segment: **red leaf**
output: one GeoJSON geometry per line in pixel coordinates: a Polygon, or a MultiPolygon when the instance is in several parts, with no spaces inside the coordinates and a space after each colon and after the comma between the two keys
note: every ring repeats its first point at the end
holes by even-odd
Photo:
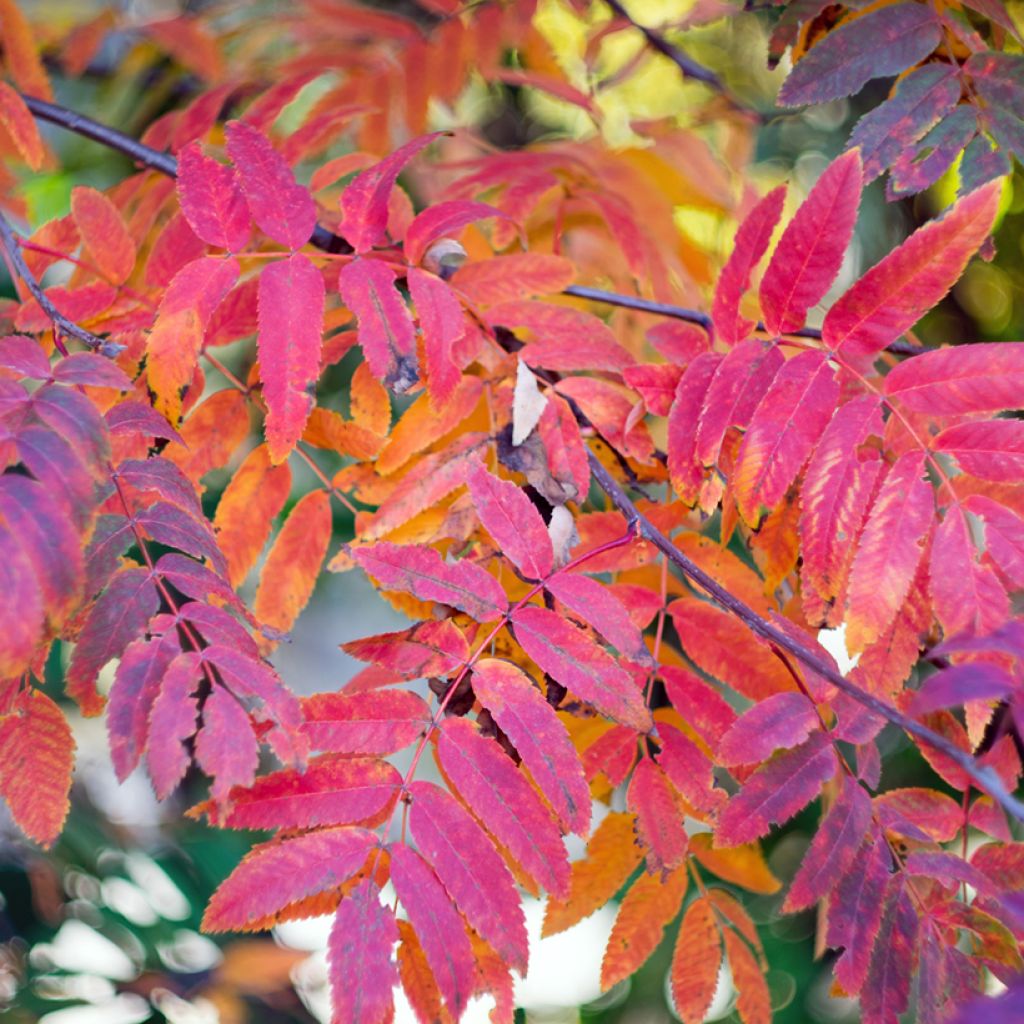
{"type": "Polygon", "coordinates": [[[235,252],[245,249],[250,237],[250,214],[235,170],[204,155],[198,141],[183,148],[178,157],[177,189],[182,212],[197,236],[207,243],[235,252]]]}
{"type": "Polygon", "coordinates": [[[201,805],[212,825],[229,828],[303,828],[361,822],[373,819],[394,803],[402,775],[389,763],[372,758],[359,758],[328,754],[313,759],[304,773],[289,767],[261,777],[248,787],[236,787],[231,791],[229,803],[222,809],[211,803],[201,805]]]}
{"type": "Polygon", "coordinates": [[[834,964],[835,976],[847,992],[854,993],[859,991],[865,979],[885,906],[885,896],[890,874],[892,859],[887,843],[881,835],[876,835],[870,842],[863,846],[841,881],[829,906],[827,941],[832,948],[845,948],[844,952],[834,964]]]}
{"type": "Polygon", "coordinates": [[[568,896],[570,872],[568,857],[557,826],[532,787],[494,740],[484,738],[475,724],[463,718],[448,718],[443,722],[438,747],[439,761],[446,776],[475,815],[532,879],[558,897],[568,896]]]}
{"type": "Polygon", "coordinates": [[[924,541],[934,513],[934,497],[931,487],[922,477],[924,457],[921,453],[912,451],[903,455],[890,470],[878,493],[864,528],[850,572],[846,643],[851,652],[859,652],[882,634],[895,618],[909,590],[924,552],[924,541]]]}
{"type": "Polygon", "coordinates": [[[434,869],[454,901],[473,927],[516,969],[525,974],[528,957],[528,943],[522,912],[512,876],[494,846],[470,815],[449,794],[432,783],[417,781],[408,786],[412,804],[409,821],[412,834],[422,854],[434,869]]]}
{"type": "Polygon", "coordinates": [[[407,746],[424,733],[431,719],[430,710],[422,698],[408,691],[391,690],[356,694],[336,693],[315,694],[303,699],[304,723],[302,729],[313,749],[348,754],[367,754],[386,755],[407,746]]]}
{"type": "Polygon", "coordinates": [[[322,490],[314,490],[303,496],[292,510],[274,542],[262,569],[253,608],[256,615],[261,621],[281,631],[289,630],[312,595],[330,541],[332,525],[329,494],[322,490]]]}
{"type": "Polygon", "coordinates": [[[0,122],[14,143],[20,155],[33,171],[39,171],[46,156],[46,151],[34,119],[18,92],[5,82],[0,82],[0,122]]]}
{"type": "Polygon", "coordinates": [[[260,131],[241,121],[229,121],[226,127],[226,143],[228,152],[235,165],[250,212],[259,229],[274,240],[297,250],[309,240],[316,224],[316,208],[308,189],[298,183],[287,163],[260,131]]]}
{"type": "MultiPolygon", "coordinates": [[[[979,188],[954,204],[941,219],[930,221],[918,230],[898,248],[873,267],[832,306],[822,323],[823,341],[847,361],[859,365],[871,362],[882,349],[910,327],[942,298],[960,276],[968,261],[989,234],[997,212],[1002,183],[992,182],[979,188]]],[[[881,10],[876,13],[885,17],[888,12],[881,10]]]]}
{"type": "Polygon", "coordinates": [[[584,632],[553,612],[534,606],[526,606],[512,612],[512,620],[517,640],[539,667],[610,718],[640,731],[650,729],[651,719],[641,691],[632,677],[584,632]]]}
{"type": "Polygon", "coordinates": [[[774,333],[787,333],[803,327],[809,309],[821,300],[837,275],[853,232],[860,200],[862,167],[859,152],[853,149],[834,160],[821,176],[785,230],[774,253],[761,283],[760,298],[767,329],[774,333]]]}
{"type": "Polygon", "coordinates": [[[252,784],[259,761],[259,745],[252,731],[248,715],[235,696],[219,685],[213,689],[203,706],[202,715],[203,725],[196,738],[195,755],[197,763],[213,780],[211,790],[215,800],[225,800],[232,786],[248,786],[252,784]]]}
{"type": "Polygon", "coordinates": [[[1009,599],[994,570],[989,566],[980,564],[970,526],[962,509],[957,503],[947,509],[942,522],[936,531],[930,553],[929,578],[935,615],[947,636],[966,631],[983,635],[998,627],[1009,616],[1009,599]]]}
{"type": "Polygon", "coordinates": [[[465,333],[466,325],[462,307],[449,285],[433,275],[412,267],[407,272],[407,283],[420,323],[423,339],[427,387],[434,410],[441,410],[451,399],[461,379],[460,369],[454,358],[453,347],[465,333]]]}
{"type": "MultiPolygon", "coordinates": [[[[432,243],[442,237],[454,235],[467,225],[478,220],[494,217],[505,218],[502,212],[489,204],[464,200],[455,200],[435,204],[425,209],[415,217],[406,232],[404,240],[404,253],[410,264],[419,264],[432,243]]],[[[428,142],[435,136],[428,136],[428,142]]]]}
{"type": "Polygon", "coordinates": [[[109,696],[106,720],[111,759],[119,782],[123,782],[139,763],[146,745],[150,709],[159,691],[160,683],[172,660],[181,651],[173,635],[156,639],[139,639],[131,643],[121,656],[109,696]]]}
{"type": "Polygon", "coordinates": [[[800,530],[802,545],[802,578],[806,608],[812,595],[821,602],[832,604],[844,595],[848,572],[877,478],[883,464],[877,456],[862,451],[861,447],[870,435],[881,436],[883,431],[880,403],[874,396],[863,395],[852,400],[838,410],[821,437],[810,460],[801,490],[800,530]]]}
{"type": "Polygon", "coordinates": [[[314,894],[338,887],[360,869],[375,841],[373,834],[363,829],[351,827],[316,831],[281,841],[275,841],[256,846],[241,862],[213,894],[205,912],[202,924],[204,932],[255,930],[267,926],[267,920],[289,904],[314,894]]]}
{"type": "Polygon", "coordinates": [[[395,843],[389,847],[391,863],[391,881],[419,940],[435,981],[449,1009],[456,1019],[460,1016],[473,989],[474,973],[473,951],[460,915],[435,873],[419,855],[403,845],[395,843]]]}
{"type": "Polygon", "coordinates": [[[820,723],[813,704],[802,693],[790,692],[771,695],[753,706],[735,722],[722,738],[717,751],[718,760],[725,766],[751,764],[765,760],[778,748],[793,748],[803,742],[820,723]]]}
{"type": "Polygon", "coordinates": [[[924,59],[935,49],[941,39],[941,26],[934,11],[914,3],[904,2],[878,9],[839,25],[818,42],[794,67],[779,92],[779,103],[786,106],[798,106],[810,103],[820,103],[857,93],[870,80],[877,77],[895,76],[924,59]]]}
{"type": "Polygon", "coordinates": [[[157,798],[161,800],[166,799],[182,780],[191,762],[190,754],[186,744],[196,732],[198,707],[195,695],[203,675],[199,655],[191,651],[178,654],[170,664],[161,681],[159,691],[150,711],[147,745],[147,766],[157,798]]]}
{"type": "Polygon", "coordinates": [[[737,717],[735,711],[716,689],[693,673],[674,666],[662,665],[659,671],[672,705],[709,748],[716,750],[721,738],[737,717]]]}
{"type": "Polygon", "coordinates": [[[260,274],[258,303],[259,315],[258,348],[263,395],[267,405],[266,434],[271,461],[276,465],[284,460],[302,435],[314,402],[315,387],[319,374],[325,298],[323,278],[311,261],[302,253],[293,253],[288,260],[272,263],[260,274]]]}
{"type": "Polygon", "coordinates": [[[513,483],[495,477],[480,464],[475,464],[467,475],[467,481],[477,515],[503,555],[530,580],[543,580],[552,572],[553,550],[546,526],[537,509],[522,490],[513,483]]]}
{"type": "Polygon", "coordinates": [[[933,440],[935,450],[953,454],[963,471],[986,480],[1001,482],[1017,482],[1024,477],[1024,425],[1021,421],[996,419],[964,422],[945,429],[933,440]]]}
{"type": "Polygon", "coordinates": [[[93,605],[81,630],[67,670],[66,687],[68,694],[74,698],[86,715],[99,714],[104,703],[94,687],[100,670],[112,659],[121,656],[128,644],[142,634],[151,617],[157,612],[160,600],[149,571],[141,568],[125,568],[118,573],[93,605]]]}
{"type": "Polygon", "coordinates": [[[773,233],[782,213],[786,190],[781,185],[764,196],[747,216],[737,232],[733,250],[719,276],[712,306],[712,317],[718,336],[726,346],[733,346],[748,336],[755,324],[740,315],[739,308],[741,299],[750,285],[753,270],[764,256],[773,233]]]}
{"type": "Polygon", "coordinates": [[[741,514],[748,523],[755,524],[779,503],[805,463],[832,416],[839,394],[839,387],[826,355],[816,351],[805,351],[788,360],[777,374],[754,413],[739,449],[731,482],[741,514]]]}
{"type": "Polygon", "coordinates": [[[374,375],[395,393],[405,393],[418,379],[415,334],[412,318],[395,285],[395,270],[379,260],[357,259],[343,266],[339,276],[339,288],[344,303],[356,315],[358,322],[358,340],[374,375]]]}
{"type": "Polygon", "coordinates": [[[372,662],[396,674],[399,678],[412,679],[450,674],[466,663],[471,655],[464,634],[448,619],[426,621],[405,630],[368,637],[342,644],[342,649],[353,657],[372,662]]]}
{"type": "Polygon", "coordinates": [[[475,694],[510,740],[564,827],[584,836],[588,831],[591,812],[591,800],[578,754],[564,726],[554,711],[525,673],[510,662],[485,657],[474,666],[472,680],[475,694]]]}
{"type": "Polygon", "coordinates": [[[71,212],[85,247],[101,273],[113,284],[120,285],[128,279],[135,267],[136,249],[120,212],[106,195],[87,186],[73,187],[71,197],[71,212]]]}
{"type": "Polygon", "coordinates": [[[388,216],[388,200],[398,176],[408,161],[442,133],[433,133],[411,140],[375,165],[359,173],[345,189],[340,199],[341,215],[340,231],[358,255],[385,241],[388,216]]]}
{"type": "Polygon", "coordinates": [[[826,896],[849,869],[867,834],[872,822],[872,803],[867,794],[859,784],[844,776],[839,795],[816,832],[793,881],[783,907],[784,912],[794,912],[807,908],[826,896]]]}
{"type": "Polygon", "coordinates": [[[717,990],[722,954],[720,931],[713,908],[707,898],[694,899],[686,910],[675,945],[670,976],[673,1001],[677,1012],[685,1024],[703,1024],[717,990]]]}
{"type": "Polygon", "coordinates": [[[751,339],[732,348],[718,364],[703,401],[703,405],[696,431],[695,453],[700,462],[707,467],[716,465],[729,427],[747,430],[752,415],[784,363],[782,353],[776,344],[758,339],[751,339]]]}
{"type": "Polygon", "coordinates": [[[885,395],[897,399],[907,408],[936,416],[978,412],[993,412],[1018,408],[1024,383],[1024,343],[1004,342],[1000,343],[979,343],[927,352],[895,366],[884,379],[885,395]]]}
{"type": "Polygon", "coordinates": [[[16,824],[28,837],[48,848],[60,834],[70,806],[69,797],[76,744],[70,729],[59,707],[41,691],[29,687],[17,695],[5,715],[0,716],[0,791],[16,824]]]}
{"type": "Polygon", "coordinates": [[[634,771],[627,793],[627,807],[636,817],[637,834],[646,851],[647,869],[650,873],[664,873],[682,865],[686,859],[688,843],[683,811],[678,803],[665,773],[650,758],[642,758],[634,771]]]}
{"type": "Polygon", "coordinates": [[[755,772],[729,801],[721,813],[715,835],[716,844],[724,846],[735,846],[766,835],[773,823],[784,823],[818,795],[823,784],[834,775],[837,767],[836,756],[827,733],[818,730],[801,746],[778,755],[755,772]]]}
{"type": "Polygon", "coordinates": [[[706,397],[714,374],[723,357],[717,353],[707,352],[699,355],[688,365],[678,384],[667,422],[668,440],[667,465],[674,491],[689,505],[695,504],[704,476],[703,469],[696,455],[697,434],[706,397]]]}
{"type": "MultiPolygon", "coordinates": [[[[566,605],[581,621],[592,627],[627,658],[651,666],[653,662],[640,630],[630,618],[630,610],[609,587],[590,577],[575,573],[557,573],[545,582],[545,588],[559,601],[566,605]]],[[[503,551],[507,553],[507,546],[503,546],[503,551]]]]}
{"type": "Polygon", "coordinates": [[[381,894],[376,884],[367,877],[342,902],[336,914],[328,945],[328,958],[333,1014],[332,1019],[335,1024],[389,1024],[394,1017],[393,990],[399,979],[392,958],[392,950],[399,937],[393,911],[381,903],[381,894]]]}
{"type": "Polygon", "coordinates": [[[889,791],[874,798],[873,804],[880,824],[886,829],[919,841],[950,842],[955,838],[963,824],[963,812],[959,804],[947,795],[934,790],[922,788],[904,788],[889,791]]]}
{"type": "Polygon", "coordinates": [[[163,415],[176,421],[181,411],[181,391],[191,382],[202,346],[206,327],[214,311],[239,278],[239,266],[235,258],[203,257],[184,266],[175,276],[162,297],[155,324],[147,342],[147,378],[150,388],[157,396],[156,407],[163,415]]]}

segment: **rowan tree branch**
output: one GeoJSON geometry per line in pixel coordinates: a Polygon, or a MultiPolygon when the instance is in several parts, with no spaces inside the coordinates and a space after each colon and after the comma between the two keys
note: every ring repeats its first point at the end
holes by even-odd
{"type": "Polygon", "coordinates": [[[598,485],[641,537],[653,544],[680,572],[712,597],[721,607],[744,623],[752,632],[791,655],[809,670],[819,675],[870,711],[914,736],[951,759],[964,770],[978,788],[988,793],[1013,817],[1024,822],[1024,804],[1007,790],[992,767],[980,764],[975,757],[955,746],[952,742],[847,680],[826,658],[773,625],[728,591],[690,559],[664,534],[640,512],[621,486],[593,453],[589,452],[590,470],[598,485]]]}
{"type": "Polygon", "coordinates": [[[53,304],[44,291],[41,285],[24,260],[16,233],[4,215],[0,212],[0,242],[15,274],[19,277],[59,332],[75,338],[103,355],[112,357],[122,350],[123,346],[114,342],[101,338],[65,317],[53,304]]]}
{"type": "MultiPolygon", "coordinates": [[[[177,161],[172,155],[152,148],[117,130],[60,105],[22,94],[23,99],[31,112],[40,119],[54,124],[122,153],[138,163],[173,178],[177,176],[177,161]]],[[[562,294],[697,324],[709,332],[713,329],[710,317],[699,310],[663,303],[587,286],[569,286],[562,294]]],[[[352,253],[351,245],[342,237],[318,223],[308,243],[322,251],[334,254],[352,253]]],[[[915,355],[927,351],[926,347],[901,340],[890,343],[886,350],[895,355],[915,355]]],[[[821,339],[821,332],[814,328],[804,328],[791,333],[795,336],[821,339]]]]}

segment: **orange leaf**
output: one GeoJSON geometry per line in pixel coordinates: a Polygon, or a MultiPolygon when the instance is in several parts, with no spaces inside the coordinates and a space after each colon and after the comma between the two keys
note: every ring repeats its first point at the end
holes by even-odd
{"type": "Polygon", "coordinates": [[[11,137],[21,155],[32,170],[39,171],[45,156],[45,149],[33,117],[19,94],[5,82],[0,82],[0,121],[11,137]]]}
{"type": "Polygon", "coordinates": [[[136,259],[136,248],[120,212],[105,194],[86,186],[76,186],[71,193],[71,211],[88,253],[103,275],[113,284],[123,284],[133,272],[136,259]]]}
{"type": "Polygon", "coordinates": [[[281,631],[289,630],[311,597],[331,537],[331,515],[329,494],[318,489],[305,495],[295,506],[274,542],[263,568],[254,604],[254,612],[261,621],[281,631]]]}
{"type": "Polygon", "coordinates": [[[715,996],[722,956],[721,943],[713,909],[707,899],[701,898],[691,903],[684,916],[675,947],[671,971],[671,988],[676,1011],[685,1024],[701,1024],[715,996]]]}

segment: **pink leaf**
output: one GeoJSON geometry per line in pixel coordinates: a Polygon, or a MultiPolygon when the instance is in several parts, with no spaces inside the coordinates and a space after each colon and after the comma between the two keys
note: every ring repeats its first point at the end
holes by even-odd
{"type": "Polygon", "coordinates": [[[722,738],[717,752],[723,766],[751,764],[765,760],[778,748],[793,748],[803,742],[820,723],[813,704],[800,692],[775,693],[756,704],[735,721],[722,738]]]}
{"type": "Polygon", "coordinates": [[[1017,482],[1024,478],[1024,421],[995,419],[969,421],[946,428],[933,441],[934,450],[951,453],[964,471],[980,478],[997,482],[1017,482]]]}
{"type": "Polygon", "coordinates": [[[185,744],[195,734],[197,721],[197,702],[194,695],[199,686],[202,675],[199,656],[193,652],[178,654],[170,664],[161,682],[159,692],[150,710],[147,749],[147,765],[158,800],[166,799],[184,777],[190,763],[190,756],[185,744]]]}
{"type": "Polygon", "coordinates": [[[226,126],[227,148],[239,176],[243,192],[254,221],[266,235],[292,249],[298,249],[309,240],[316,225],[316,208],[308,189],[298,183],[284,158],[275,150],[265,135],[245,122],[231,121],[226,126]]]}
{"type": "Polygon", "coordinates": [[[790,332],[803,326],[809,309],[822,299],[838,273],[855,225],[860,198],[862,169],[859,152],[853,149],[834,160],[824,172],[785,230],[765,273],[760,287],[760,298],[767,328],[774,333],[790,332]]]}
{"type": "Polygon", "coordinates": [[[453,396],[461,378],[459,367],[454,358],[453,348],[466,331],[465,316],[460,303],[451,288],[437,277],[412,266],[407,272],[407,281],[422,331],[428,391],[433,408],[441,410],[453,396]]]}
{"type": "Polygon", "coordinates": [[[302,435],[314,403],[315,387],[319,374],[325,298],[324,284],[320,273],[304,254],[294,253],[288,260],[272,263],[264,269],[259,279],[258,307],[259,313],[258,346],[263,393],[267,406],[266,437],[272,463],[277,464],[284,460],[302,435]]]}
{"type": "Polygon", "coordinates": [[[479,463],[468,472],[467,481],[476,512],[483,526],[495,541],[499,550],[527,579],[538,580],[546,578],[553,568],[553,549],[547,528],[540,514],[521,488],[494,476],[479,463]]]}
{"type": "MultiPolygon", "coordinates": [[[[419,264],[430,245],[441,237],[453,235],[472,222],[491,217],[504,218],[504,213],[489,204],[465,200],[455,200],[437,203],[425,209],[415,217],[405,234],[404,249],[406,257],[410,264],[419,264]]],[[[434,137],[428,136],[427,141],[434,137]]]]}
{"type": "Polygon", "coordinates": [[[236,171],[203,154],[198,141],[184,147],[178,158],[177,190],[183,214],[196,235],[207,243],[235,252],[245,249],[250,237],[250,219],[249,210],[239,184],[236,171]]]}
{"type": "Polygon", "coordinates": [[[423,733],[430,720],[430,710],[421,697],[408,691],[391,690],[356,694],[336,693],[315,694],[303,700],[305,722],[302,728],[313,749],[348,754],[365,754],[386,755],[407,746],[423,733]]]}
{"type": "Polygon", "coordinates": [[[252,784],[259,761],[259,745],[252,730],[248,715],[235,696],[223,687],[216,686],[204,703],[202,713],[203,725],[196,738],[195,755],[197,763],[213,780],[211,789],[214,799],[224,800],[233,786],[248,786],[252,784]]]}
{"type": "Polygon", "coordinates": [[[357,259],[345,265],[339,276],[339,287],[344,304],[356,315],[358,322],[358,339],[368,363],[375,376],[396,393],[407,391],[418,379],[415,334],[412,318],[395,285],[395,271],[378,260],[357,259]]]}
{"type": "Polygon", "coordinates": [[[652,873],[669,871],[685,863],[688,846],[688,840],[682,812],[664,772],[650,758],[642,758],[634,771],[627,793],[627,807],[636,817],[637,834],[646,851],[648,871],[652,873]]]}

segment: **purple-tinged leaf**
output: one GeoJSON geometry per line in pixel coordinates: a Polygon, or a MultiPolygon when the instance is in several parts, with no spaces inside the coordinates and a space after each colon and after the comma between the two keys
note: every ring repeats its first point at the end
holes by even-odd
{"type": "Polygon", "coordinates": [[[53,366],[53,378],[56,382],[110,388],[125,392],[132,387],[132,381],[125,372],[108,358],[91,352],[76,352],[60,360],[53,366]]]}
{"type": "Polygon", "coordinates": [[[168,501],[195,515],[201,514],[201,507],[194,485],[176,464],[164,458],[153,457],[144,459],[128,459],[119,464],[116,471],[118,478],[140,491],[153,491],[168,501]]]}
{"type": "Polygon", "coordinates": [[[346,754],[387,755],[408,746],[425,731],[431,719],[430,709],[421,697],[408,691],[389,690],[354,694],[338,693],[320,693],[303,699],[304,722],[302,729],[313,749],[346,754]]]}
{"type": "Polygon", "coordinates": [[[736,720],[722,738],[717,751],[718,758],[724,766],[750,764],[766,760],[777,749],[784,748],[789,749],[801,744],[820,723],[813,704],[802,693],[790,692],[771,695],[753,706],[736,720]]]}
{"type": "Polygon", "coordinates": [[[146,748],[147,766],[157,798],[165,800],[183,779],[191,760],[187,744],[196,731],[198,709],[195,694],[202,678],[201,661],[195,652],[185,652],[177,655],[169,665],[160,683],[159,692],[151,707],[146,748]]]}
{"type": "Polygon", "coordinates": [[[919,919],[917,910],[902,873],[896,873],[890,881],[886,908],[880,924],[869,969],[860,994],[863,1015],[866,1021],[895,1021],[907,1009],[915,957],[919,919]]]}
{"type": "MultiPolygon", "coordinates": [[[[923,191],[939,179],[951,165],[964,148],[976,135],[978,128],[978,115],[971,105],[962,105],[957,107],[916,144],[904,150],[893,164],[886,190],[887,197],[890,201],[923,191]]],[[[1021,123],[1022,135],[1024,140],[1024,123],[1021,123]]]]}
{"type": "Polygon", "coordinates": [[[155,541],[180,550],[197,558],[207,558],[218,571],[226,572],[226,562],[218,547],[212,529],[205,518],[197,517],[168,502],[159,501],[135,516],[135,522],[155,541]]]}
{"type": "Polygon", "coordinates": [[[252,730],[248,715],[235,696],[223,687],[215,686],[204,704],[202,711],[202,726],[195,740],[195,757],[198,764],[212,780],[211,791],[215,800],[225,800],[233,786],[248,786],[252,784],[259,761],[259,744],[252,730]]]}
{"type": "Polygon", "coordinates": [[[921,715],[943,708],[959,707],[972,700],[999,700],[1015,690],[1015,682],[1004,668],[994,663],[980,661],[959,664],[935,673],[926,680],[910,704],[909,713],[913,715],[921,715]]]}

